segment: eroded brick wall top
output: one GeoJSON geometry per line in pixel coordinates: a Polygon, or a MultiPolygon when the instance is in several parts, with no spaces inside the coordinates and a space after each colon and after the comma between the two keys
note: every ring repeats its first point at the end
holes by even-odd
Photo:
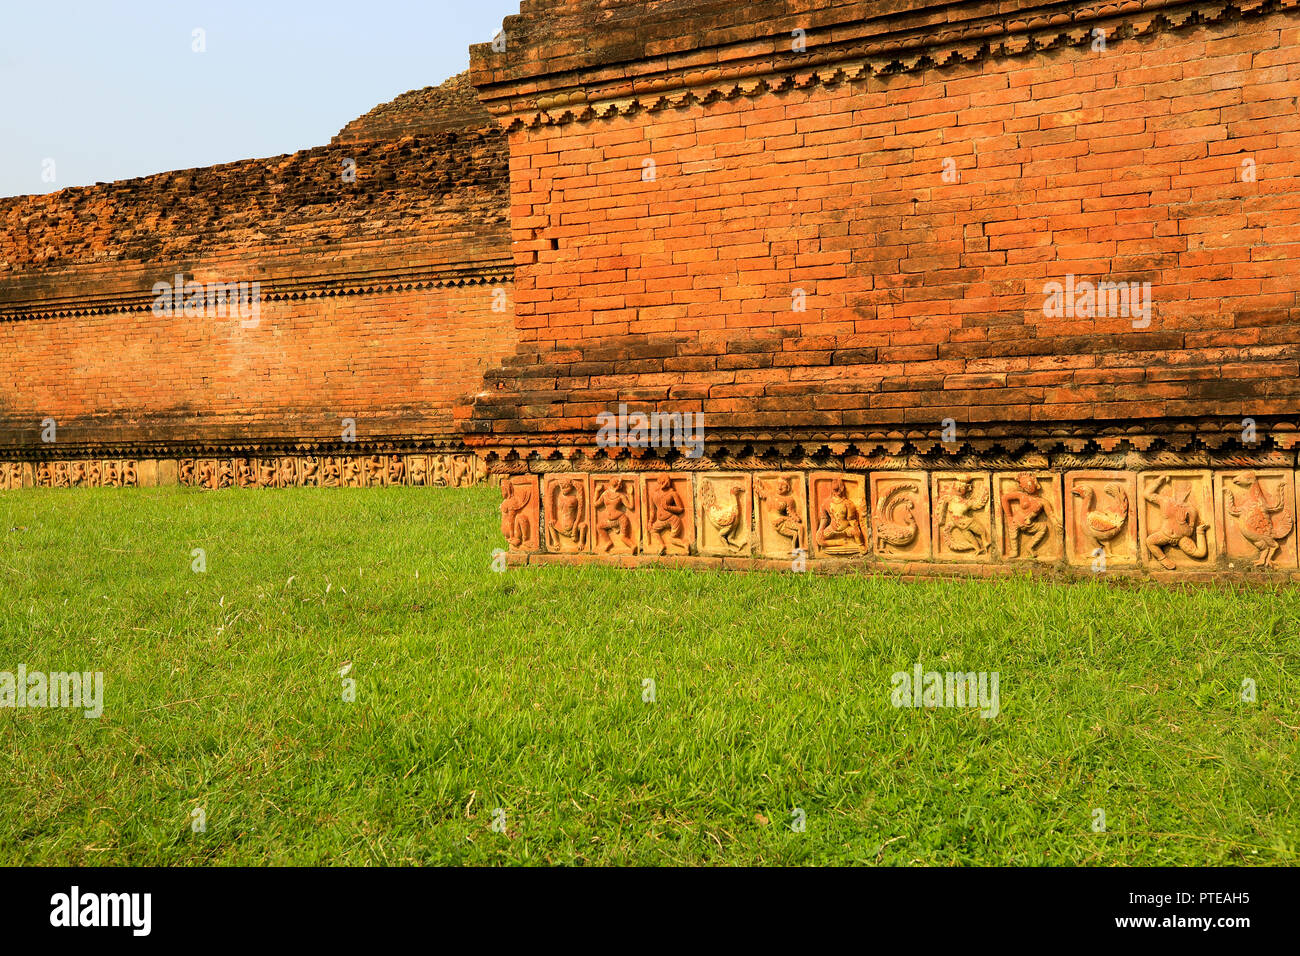
{"type": "Polygon", "coordinates": [[[478,129],[491,124],[491,117],[481,103],[465,71],[439,85],[405,93],[391,101],[379,106],[345,126],[334,139],[332,143],[350,143],[381,139],[398,139],[405,135],[478,129]]]}
{"type": "MultiPolygon", "coordinates": [[[[138,260],[158,262],[191,261],[222,250],[239,249],[265,255],[309,245],[398,238],[408,235],[495,233],[498,251],[503,248],[507,218],[506,143],[498,128],[489,126],[471,130],[425,134],[396,141],[370,141],[316,148],[266,160],[252,160],[34,196],[0,199],[0,272],[12,273],[72,264],[138,260]],[[342,177],[345,159],[356,163],[355,183],[342,177]]],[[[470,261],[481,251],[470,247],[463,258],[470,261]]]]}

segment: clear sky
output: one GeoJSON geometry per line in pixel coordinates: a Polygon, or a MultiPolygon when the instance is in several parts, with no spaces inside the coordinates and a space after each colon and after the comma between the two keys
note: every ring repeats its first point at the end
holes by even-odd
{"type": "Polygon", "coordinates": [[[89,0],[0,0],[0,196],[20,195],[251,158],[267,157],[325,144],[350,120],[406,91],[436,84],[468,67],[468,45],[493,39],[505,16],[519,12],[519,0],[89,0]],[[197,30],[201,29],[205,52],[195,52],[197,30]]]}

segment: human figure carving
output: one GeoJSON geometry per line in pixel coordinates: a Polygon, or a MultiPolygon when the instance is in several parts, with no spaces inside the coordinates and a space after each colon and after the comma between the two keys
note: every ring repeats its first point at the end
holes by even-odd
{"type": "Polygon", "coordinates": [[[354,457],[347,457],[342,460],[341,469],[341,475],[343,486],[352,488],[363,487],[363,478],[360,461],[354,457]]]}
{"type": "Polygon", "coordinates": [[[1001,498],[1001,505],[1006,536],[1007,557],[1019,558],[1022,537],[1031,556],[1037,558],[1039,547],[1052,530],[1060,531],[1062,527],[1052,508],[1047,496],[1042,493],[1038,477],[1030,472],[1022,472],[1016,476],[1017,489],[1003,494],[1001,498]]]}
{"type": "Polygon", "coordinates": [[[585,502],[581,487],[570,477],[566,477],[552,485],[548,503],[547,539],[551,551],[582,551],[587,545],[587,527],[585,502]]]}
{"type": "Polygon", "coordinates": [[[648,525],[650,533],[659,537],[660,545],[657,554],[665,554],[672,550],[683,554],[689,552],[689,543],[684,540],[686,507],[668,474],[659,474],[648,490],[648,525]]]}
{"type": "Polygon", "coordinates": [[[771,520],[773,529],[780,535],[790,541],[791,553],[806,549],[806,527],[800,512],[798,500],[791,494],[792,482],[788,476],[779,476],[776,481],[774,491],[769,491],[762,481],[757,482],[757,492],[771,520]]]}
{"type": "Polygon", "coordinates": [[[388,469],[388,483],[391,485],[403,485],[405,480],[405,463],[401,456],[394,455],[390,457],[388,469]]]}
{"type": "Polygon", "coordinates": [[[1167,547],[1176,546],[1192,559],[1203,560],[1208,554],[1208,543],[1207,538],[1208,524],[1200,522],[1198,509],[1189,503],[1192,493],[1191,487],[1179,498],[1168,474],[1156,479],[1152,492],[1144,494],[1144,500],[1158,507],[1163,525],[1149,534],[1144,541],[1149,554],[1168,570],[1175,570],[1176,566],[1166,552],[1167,547]],[[1157,493],[1167,483],[1172,483],[1168,494],[1157,493]]]}
{"type": "Polygon", "coordinates": [[[635,504],[632,496],[623,492],[624,480],[612,478],[605,483],[604,491],[596,498],[595,519],[596,542],[598,550],[607,553],[613,551],[617,544],[621,544],[630,553],[635,553],[636,546],[632,517],[635,511],[635,504]]]}
{"type": "Polygon", "coordinates": [[[1255,563],[1256,567],[1271,568],[1282,543],[1291,533],[1294,527],[1294,514],[1287,505],[1285,492],[1280,491],[1276,502],[1269,500],[1256,474],[1251,470],[1232,477],[1232,483],[1245,490],[1240,498],[1230,490],[1226,491],[1225,513],[1236,519],[1238,531],[1258,551],[1259,556],[1255,563]]]}
{"type": "Polygon", "coordinates": [[[411,486],[424,486],[427,473],[427,459],[420,457],[413,457],[410,461],[407,469],[410,480],[411,486]]]}
{"type": "Polygon", "coordinates": [[[433,468],[431,484],[440,487],[446,487],[448,484],[448,479],[445,456],[438,455],[431,458],[433,468]]]}
{"type": "Polygon", "coordinates": [[[464,456],[451,456],[451,484],[455,487],[469,487],[472,483],[472,478],[469,460],[464,456]]]}
{"type": "Polygon", "coordinates": [[[942,541],[950,551],[957,553],[973,552],[979,554],[990,551],[993,546],[986,524],[978,515],[988,503],[987,489],[982,486],[978,492],[973,489],[974,481],[969,478],[960,478],[954,482],[951,493],[941,496],[937,506],[937,513],[942,541]]]}
{"type": "Polygon", "coordinates": [[[530,483],[526,481],[515,482],[508,478],[502,481],[503,502],[500,506],[502,532],[513,548],[519,549],[532,537],[532,522],[529,510],[533,500],[533,491],[530,483]]]}
{"type": "Polygon", "coordinates": [[[856,505],[848,498],[846,484],[841,478],[835,478],[831,483],[830,494],[821,502],[815,539],[818,546],[829,553],[859,553],[865,550],[865,536],[862,526],[862,514],[856,505]]]}

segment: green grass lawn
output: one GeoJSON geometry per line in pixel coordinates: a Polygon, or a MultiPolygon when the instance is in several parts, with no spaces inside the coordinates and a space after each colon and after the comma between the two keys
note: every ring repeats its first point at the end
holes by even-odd
{"type": "Polygon", "coordinates": [[[905,584],[879,577],[548,567],[492,572],[499,495],[493,490],[390,489],[203,492],[179,489],[33,490],[0,494],[0,671],[104,671],[104,715],[96,721],[71,710],[0,709],[0,864],[806,864],[1295,864],[1300,837],[1297,803],[1300,589],[1228,590],[974,581],[905,584]],[[902,709],[891,706],[891,675],[922,661],[927,670],[998,671],[1001,713],[989,720],[968,709],[902,709]],[[350,662],[357,700],[345,702],[340,671],[350,662]],[[206,550],[207,573],[192,571],[194,548],[206,550]],[[1244,678],[1256,681],[1257,701],[1241,700],[1244,678]],[[1105,810],[1106,832],[1093,832],[1095,808],[1105,810]],[[205,812],[205,833],[190,826],[196,807],[205,812]],[[802,833],[790,827],[796,807],[807,817],[802,833]]]}

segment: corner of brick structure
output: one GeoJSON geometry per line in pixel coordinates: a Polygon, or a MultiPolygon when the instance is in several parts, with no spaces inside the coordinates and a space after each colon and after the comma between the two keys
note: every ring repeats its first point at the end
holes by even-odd
{"type": "Polygon", "coordinates": [[[490,372],[466,419],[466,440],[502,483],[502,529],[521,562],[879,572],[905,577],[1008,574],[1157,581],[1295,579],[1296,442],[1300,425],[1300,273],[1294,266],[1300,223],[1300,118],[1293,101],[1300,70],[1300,13],[1293,4],[918,3],[759,0],[742,6],[697,0],[660,5],[559,0],[525,3],[494,43],[473,48],[470,75],[486,108],[509,133],[518,349],[490,372]],[[681,441],[637,440],[635,425],[685,419],[702,429],[703,455],[689,458],[681,441]],[[610,415],[620,423],[619,441],[598,438],[610,415]]]}

